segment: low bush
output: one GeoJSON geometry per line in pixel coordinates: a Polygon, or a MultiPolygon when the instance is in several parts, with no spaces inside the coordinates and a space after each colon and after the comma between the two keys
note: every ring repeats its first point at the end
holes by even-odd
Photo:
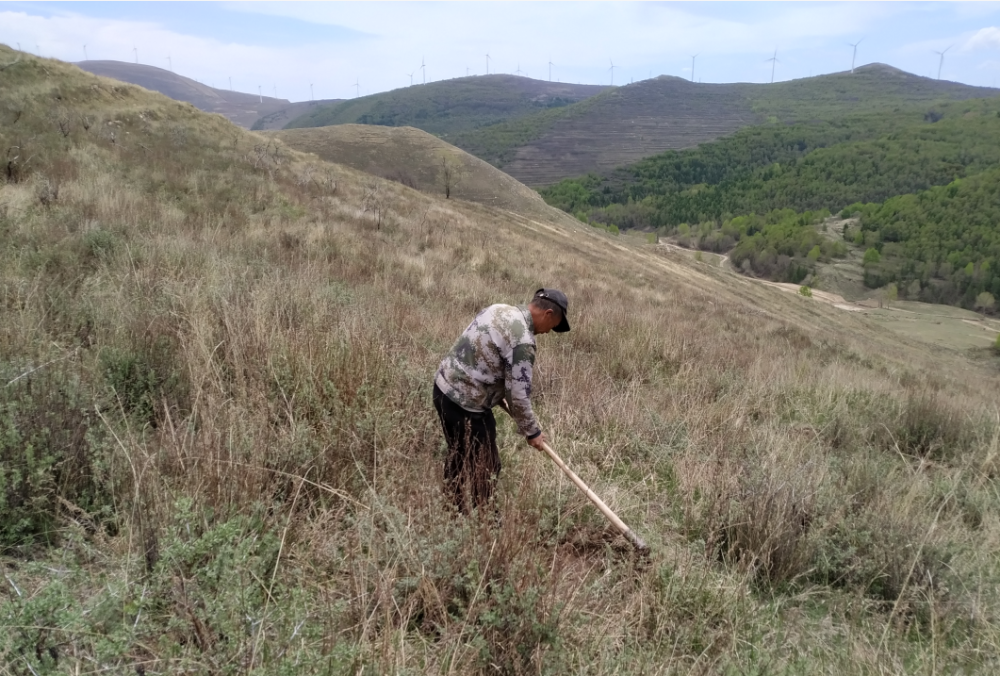
{"type": "Polygon", "coordinates": [[[0,389],[0,514],[0,551],[22,548],[36,543],[57,544],[61,519],[66,514],[82,517],[91,529],[112,523],[115,509],[114,484],[103,429],[89,397],[73,372],[54,365],[45,367],[0,389]]]}

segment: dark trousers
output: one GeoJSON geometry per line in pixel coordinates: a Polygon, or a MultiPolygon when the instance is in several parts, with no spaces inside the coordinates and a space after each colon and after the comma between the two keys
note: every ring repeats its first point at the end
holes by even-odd
{"type": "Polygon", "coordinates": [[[433,389],[433,401],[439,417],[448,447],[444,467],[445,490],[461,513],[469,513],[472,507],[484,509],[492,498],[495,480],[501,469],[500,457],[496,441],[496,422],[492,411],[474,412],[467,411],[453,402],[435,385],[433,389]]]}

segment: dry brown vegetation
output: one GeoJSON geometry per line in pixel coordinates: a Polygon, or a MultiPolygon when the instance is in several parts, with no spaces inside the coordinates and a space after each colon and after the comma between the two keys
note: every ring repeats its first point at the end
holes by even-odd
{"type": "MultiPolygon", "coordinates": [[[[364,206],[371,177],[300,154],[185,105],[22,54],[20,63],[0,71],[0,151],[20,157],[0,187],[0,566],[0,669],[9,674],[78,673],[692,673],[995,673],[1000,642],[998,583],[1000,432],[997,364],[899,338],[854,315],[756,285],[719,269],[624,243],[554,215],[528,217],[475,204],[433,197],[387,181],[381,188],[381,226],[364,206]],[[522,302],[541,284],[563,288],[572,300],[573,332],[540,338],[536,407],[556,449],[654,549],[651,561],[634,561],[626,544],[549,462],[518,439],[510,421],[502,421],[501,528],[449,514],[439,489],[443,448],[430,400],[431,376],[441,356],[477,309],[495,301],[522,302]]],[[[0,45],[0,65],[15,57],[0,45]]]]}
{"type": "Polygon", "coordinates": [[[537,193],[485,162],[419,129],[349,124],[324,127],[295,129],[273,132],[274,136],[292,148],[315,155],[324,160],[344,165],[375,176],[389,179],[431,194],[444,196],[446,183],[442,168],[450,170],[451,197],[530,215],[544,214],[551,219],[552,211],[537,193]]]}

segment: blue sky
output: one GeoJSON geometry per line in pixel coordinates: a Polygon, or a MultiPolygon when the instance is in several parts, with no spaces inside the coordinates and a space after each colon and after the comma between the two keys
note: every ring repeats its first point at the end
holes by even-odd
{"type": "Polygon", "coordinates": [[[769,82],[771,75],[770,57],[777,49],[776,82],[850,69],[853,43],[858,42],[857,65],[880,61],[926,77],[937,77],[940,52],[948,47],[941,78],[982,86],[1000,86],[1000,2],[736,3],[559,3],[217,2],[0,2],[0,42],[71,62],[88,58],[133,61],[137,50],[139,62],[165,68],[218,87],[255,92],[260,85],[264,92],[295,100],[309,99],[311,83],[316,98],[354,97],[356,81],[362,95],[409,85],[411,72],[415,83],[485,73],[488,52],[491,72],[520,73],[548,80],[550,60],[553,80],[598,84],[611,83],[613,60],[615,85],[662,74],[691,78],[692,56],[696,54],[694,79],[704,82],[769,82]]]}

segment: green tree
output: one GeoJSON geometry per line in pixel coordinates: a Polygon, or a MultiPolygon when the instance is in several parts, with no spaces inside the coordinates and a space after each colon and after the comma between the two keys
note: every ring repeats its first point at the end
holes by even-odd
{"type": "Polygon", "coordinates": [[[821,247],[817,244],[808,252],[807,257],[810,261],[814,262],[818,261],[821,254],[821,247]]]}
{"type": "Polygon", "coordinates": [[[864,264],[876,264],[881,261],[881,257],[877,249],[873,247],[866,250],[863,260],[864,264]]]}
{"type": "Polygon", "coordinates": [[[992,310],[995,304],[994,296],[990,292],[983,291],[977,295],[974,307],[982,312],[984,316],[988,310],[992,310]]]}

